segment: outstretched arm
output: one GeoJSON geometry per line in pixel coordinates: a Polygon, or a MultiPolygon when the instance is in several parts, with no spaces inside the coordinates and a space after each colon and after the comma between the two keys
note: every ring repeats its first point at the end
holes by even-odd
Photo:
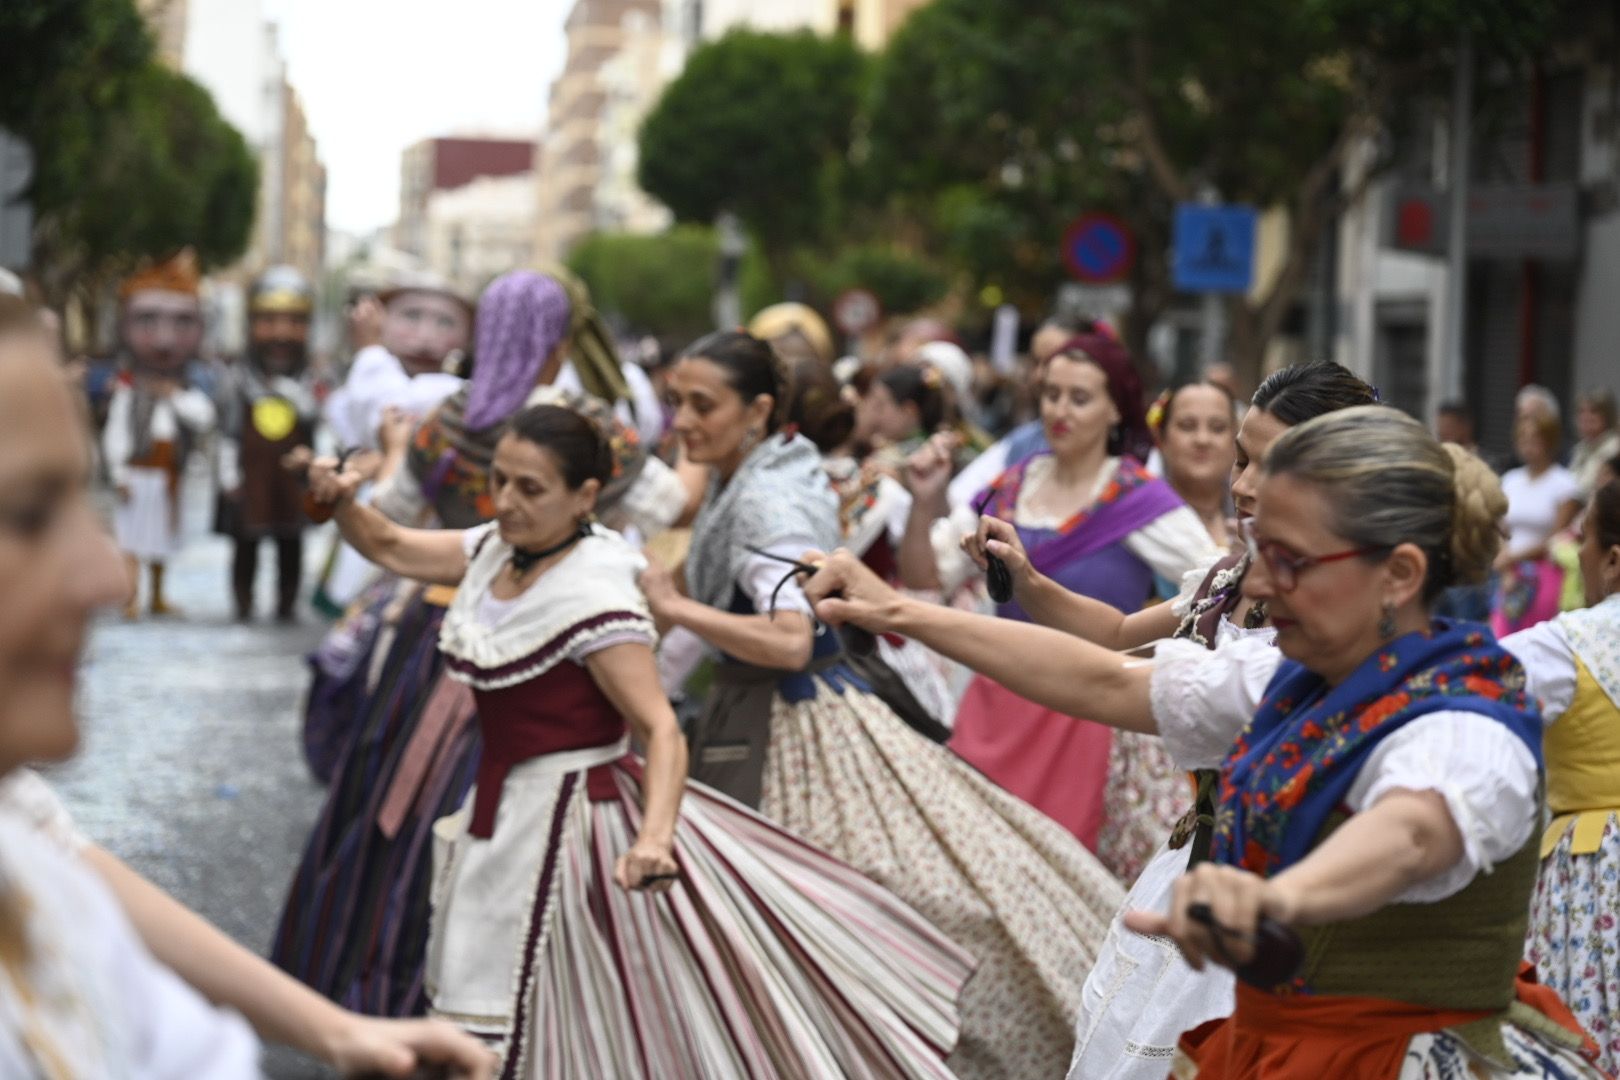
{"type": "Polygon", "coordinates": [[[364,479],[358,471],[346,469],[339,474],[336,459],[325,458],[314,461],[309,468],[310,491],[318,501],[336,506],[333,517],[345,540],[367,559],[396,574],[430,584],[458,585],[466,571],[467,563],[461,531],[412,529],[400,526],[371,507],[354,502],[354,496],[364,479]]]}
{"type": "Polygon", "coordinates": [[[343,1010],[240,945],[106,851],[91,845],[80,856],[114,892],[120,905],[153,955],[210,1001],[239,1011],[266,1041],[293,1046],[350,1074],[380,1072],[385,1076],[406,1077],[422,1062],[450,1064],[455,1076],[469,1080],[490,1080],[494,1073],[494,1058],[478,1041],[446,1023],[434,1020],[380,1020],[343,1010]]]}
{"type": "Polygon", "coordinates": [[[1208,904],[1216,922],[1232,931],[1222,941],[1229,962],[1240,965],[1252,958],[1253,933],[1262,914],[1291,925],[1324,925],[1361,917],[1381,909],[1419,883],[1445,872],[1464,856],[1464,841],[1442,795],[1434,791],[1394,790],[1348,820],[1306,858],[1269,880],[1235,867],[1205,863],[1177,881],[1167,913],[1133,911],[1124,916],[1127,927],[1138,933],[1174,938],[1193,968],[1201,969],[1206,960],[1221,957],[1209,929],[1187,916],[1191,904],[1208,904]]]}
{"type": "Polygon", "coordinates": [[[873,632],[893,632],[912,639],[991,678],[1013,692],[1056,711],[1128,730],[1156,733],[1149,692],[1151,666],[1067,634],[1039,626],[967,612],[906,598],[885,584],[848,551],[840,550],[832,555],[808,554],[805,561],[821,563],[820,570],[803,586],[820,619],[834,625],[851,622],[873,632]]]}
{"type": "Polygon", "coordinates": [[[1128,614],[1107,603],[1069,591],[1033,567],[1012,523],[982,514],[976,531],[963,537],[962,548],[982,570],[986,568],[988,555],[1001,558],[1012,575],[1014,598],[1035,623],[1073,635],[1108,649],[1127,651],[1173,635],[1179,622],[1169,604],[1159,604],[1128,614]]]}

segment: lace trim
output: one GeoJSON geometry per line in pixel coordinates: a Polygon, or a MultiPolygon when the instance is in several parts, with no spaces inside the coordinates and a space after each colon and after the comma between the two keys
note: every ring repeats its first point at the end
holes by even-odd
{"type": "Polygon", "coordinates": [[[467,658],[447,652],[446,663],[450,676],[479,690],[498,690],[538,677],[592,642],[613,636],[632,634],[644,636],[650,644],[656,637],[652,621],[644,615],[629,611],[610,611],[584,620],[565,630],[527,656],[496,667],[484,667],[467,658]]]}

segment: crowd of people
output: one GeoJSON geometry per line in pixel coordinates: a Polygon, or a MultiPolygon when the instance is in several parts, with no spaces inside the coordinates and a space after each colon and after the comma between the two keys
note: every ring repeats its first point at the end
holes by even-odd
{"type": "Polygon", "coordinates": [[[1517,400],[1512,467],[1500,474],[1479,454],[1466,405],[1442,405],[1434,434],[1328,360],[1280,368],[1242,397],[1222,367],[1148,397],[1138,360],[1108,323],[1056,315],[1033,330],[1021,377],[1000,375],[934,319],[909,322],[869,355],[846,357],[813,309],[785,303],[642,364],[625,360],[583,283],[556,266],[502,274],[475,298],[430,275],[409,275],[352,306],[353,356],[341,379],[317,380],[307,348],[314,293],[290,269],[267,270],[249,291],[246,355],[205,363],[195,267],[182,257],[141,270],[120,289],[119,356],[67,386],[48,320],[24,301],[0,296],[0,576],[12,601],[0,624],[0,1059],[14,1075],[253,1075],[254,1037],[300,1045],[345,1069],[402,1076],[428,1062],[474,1077],[1308,1078],[1613,1076],[1620,1067],[1620,453],[1613,394],[1597,387],[1578,398],[1570,448],[1557,398],[1532,385],[1517,400]],[[259,548],[276,541],[276,616],[298,619],[307,529],[335,524],[314,600],[334,620],[313,657],[301,752],[328,793],[292,881],[267,965],[84,838],[31,766],[73,752],[72,669],[97,608],[172,617],[163,568],[180,546],[184,468],[199,453],[211,462],[236,616],[254,618],[259,548]],[[110,537],[88,498],[99,473],[113,493],[110,537]]]}

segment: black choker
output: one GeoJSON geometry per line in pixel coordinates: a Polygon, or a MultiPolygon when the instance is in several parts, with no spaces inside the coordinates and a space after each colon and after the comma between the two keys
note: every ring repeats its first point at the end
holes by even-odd
{"type": "Polygon", "coordinates": [[[591,528],[589,522],[581,521],[575,531],[562,541],[539,552],[513,546],[510,558],[510,564],[515,576],[521,577],[543,560],[564,551],[591,534],[591,528]]]}

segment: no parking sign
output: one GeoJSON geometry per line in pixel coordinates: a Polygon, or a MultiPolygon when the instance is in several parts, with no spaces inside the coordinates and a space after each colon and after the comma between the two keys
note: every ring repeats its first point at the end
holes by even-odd
{"type": "Polygon", "coordinates": [[[1085,283],[1100,284],[1118,281],[1126,277],[1133,266],[1136,253],[1135,239],[1122,221],[1112,215],[1094,212],[1081,215],[1065,231],[1062,241],[1062,254],[1066,267],[1075,278],[1085,283]]]}

